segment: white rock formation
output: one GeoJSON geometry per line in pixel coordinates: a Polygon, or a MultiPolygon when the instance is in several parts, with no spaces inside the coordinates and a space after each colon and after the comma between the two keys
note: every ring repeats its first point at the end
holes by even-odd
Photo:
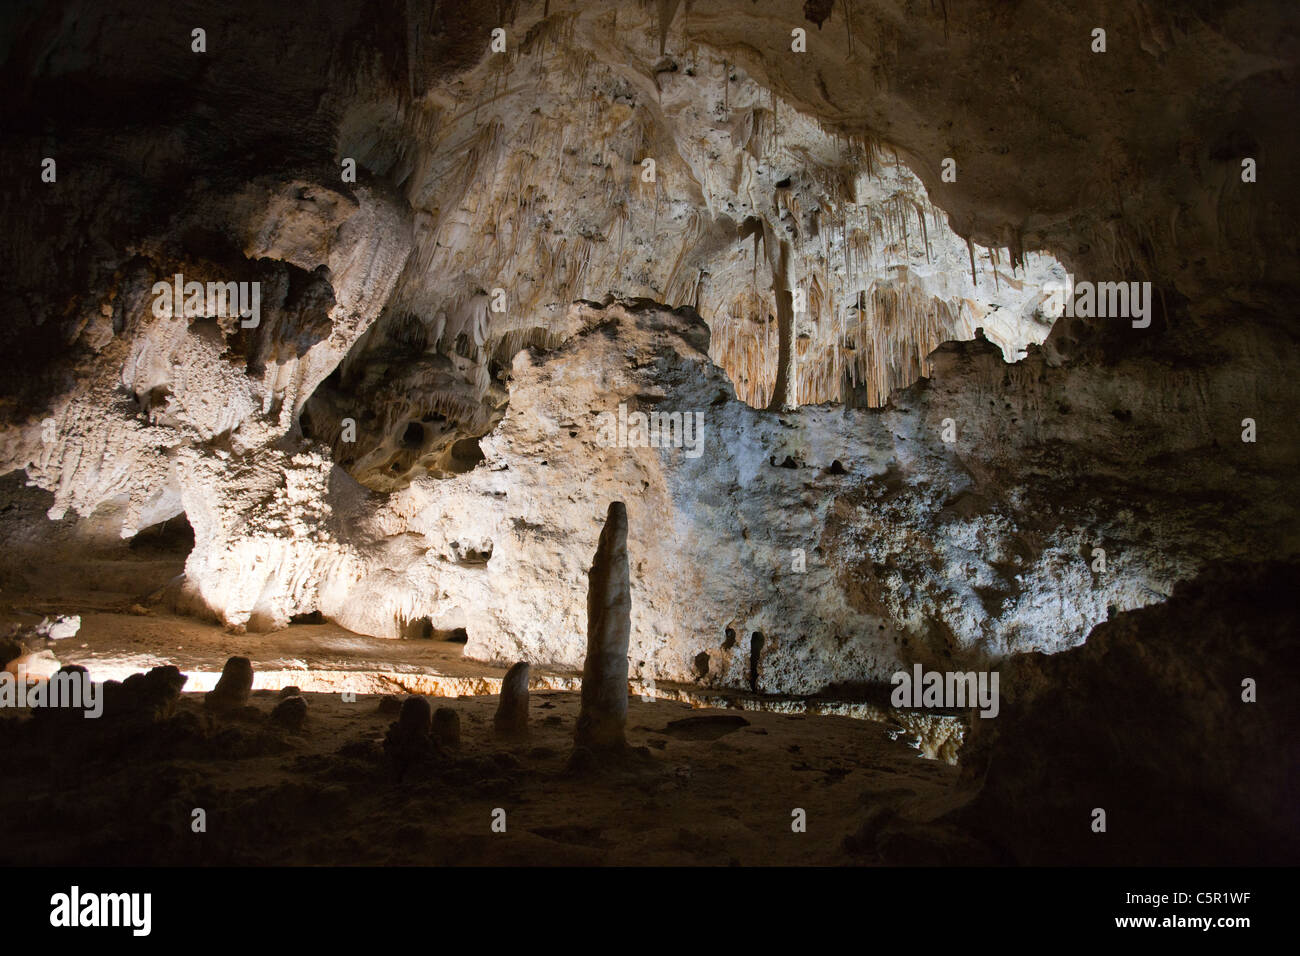
{"type": "MultiPolygon", "coordinates": [[[[487,459],[470,473],[442,480],[424,478],[389,496],[368,492],[317,451],[263,458],[233,483],[228,465],[210,459],[182,475],[198,540],[186,570],[190,608],[211,608],[228,624],[271,628],[314,609],[360,633],[400,638],[418,618],[438,629],[466,628],[469,657],[581,668],[585,643],[586,565],[598,538],[603,501],[624,500],[629,508],[633,590],[632,674],[740,688],[749,683],[751,634],[764,635],[756,674],[762,691],[806,694],[887,677],[907,661],[994,659],[1011,652],[1064,649],[1079,642],[1109,611],[1151,604],[1212,557],[1242,552],[1236,532],[1189,528],[1195,506],[1161,499],[1188,475],[1157,462],[1191,450],[1214,424],[1197,415],[1169,430],[1150,410],[1161,394],[1100,371],[1049,369],[1038,356],[1009,367],[988,343],[955,344],[936,352],[936,379],[902,392],[886,410],[817,406],[779,417],[746,406],[707,356],[707,329],[696,317],[616,305],[573,309],[576,334],[554,352],[521,351],[512,366],[510,410],[482,446],[487,459]],[[699,456],[684,448],[602,447],[601,416],[620,407],[703,417],[699,456]],[[1140,432],[1155,471],[1116,500],[1107,496],[1106,453],[1123,455],[1128,432],[1140,432]],[[1110,413],[1118,407],[1146,425],[1128,426],[1110,413]],[[1094,571],[1094,546],[1107,551],[1105,571],[1094,571]],[[956,443],[944,443],[945,418],[956,423],[956,443]],[[984,411],[993,396],[1005,406],[992,418],[984,411]],[[1077,477],[1087,466],[1098,469],[1097,483],[1077,477]],[[1063,455],[1061,435],[1075,444],[1063,455]]],[[[1240,380],[1215,372],[1193,376],[1210,409],[1228,403],[1240,380]]]]}
{"type": "Polygon", "coordinates": [[[231,233],[245,238],[246,266],[262,283],[260,326],[243,331],[238,318],[214,316],[195,320],[154,312],[153,284],[179,273],[188,281],[230,280],[230,273],[207,261],[176,262],[161,250],[148,252],[123,288],[112,290],[106,309],[120,308],[129,319],[122,334],[110,338],[82,371],[83,378],[50,418],[4,432],[2,465],[25,467],[27,483],[54,493],[48,516],[56,521],[70,511],[107,525],[106,533],[129,537],[184,510],[178,475],[187,448],[223,461],[269,447],[293,428],[302,403],[346,354],[386,302],[409,249],[409,225],[400,209],[362,187],[354,199],[310,183],[292,182],[275,187],[252,183],[228,207],[190,210],[194,218],[220,214],[231,233]],[[244,361],[236,342],[252,339],[244,361]]]}

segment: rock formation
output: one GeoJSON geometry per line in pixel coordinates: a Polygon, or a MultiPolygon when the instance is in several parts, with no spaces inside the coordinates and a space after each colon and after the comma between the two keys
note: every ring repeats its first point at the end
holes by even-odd
{"type": "MultiPolygon", "coordinates": [[[[577,753],[619,744],[629,676],[771,695],[868,694],[900,667],[1009,667],[1007,716],[972,737],[995,782],[977,796],[988,820],[1025,818],[1036,792],[997,778],[996,766],[1049,767],[1056,720],[1088,773],[1113,758],[1144,778],[1235,807],[1243,797],[1219,777],[1156,773],[1124,742],[1085,743],[1090,694],[1115,703],[1144,743],[1162,729],[1124,709],[1143,690],[1105,662],[1124,661],[1190,727],[1217,711],[1178,703],[1178,686],[1212,699],[1222,688],[1191,676],[1168,635],[1204,614],[1215,639],[1186,643],[1228,673],[1219,651],[1275,658],[1276,648],[1244,643],[1199,588],[1223,567],[1245,591],[1300,553],[1297,475],[1300,125],[1295,123],[1295,9],[1277,0],[1008,4],[713,0],[706,4],[326,0],[307,9],[229,0],[201,55],[171,13],[120,1],[51,0],[0,9],[0,157],[14,173],[0,190],[8,318],[0,326],[0,594],[26,622],[0,663],[46,677],[61,665],[46,644],[75,630],[31,608],[165,606],[240,633],[276,630],[312,614],[367,636],[463,631],[466,658],[587,671],[577,753]],[[1145,292],[1141,315],[1067,315],[1048,290],[1067,278],[1145,292]],[[1088,693],[1055,716],[1050,691],[1079,683],[1088,693]],[[229,292],[256,284],[256,315],[229,309],[229,292]],[[588,579],[594,513],[612,508],[588,579]]],[[[387,744],[400,770],[438,758],[428,701],[407,700],[387,744]]],[[[122,712],[169,715],[184,676],[154,671],[105,688],[122,712]]],[[[1281,724],[1260,704],[1240,767],[1258,776],[1281,724]]],[[[209,704],[243,707],[253,678],[246,658],[231,658],[209,704]]],[[[989,836],[1009,858],[1032,859],[1033,845],[996,829],[989,836]]],[[[1287,783],[1270,776],[1261,800],[1280,815],[1287,783]]],[[[1251,847],[1277,834],[1251,819],[1251,847]]],[[[1109,859],[1092,842],[1060,852],[1109,859]]]]}
{"type": "Polygon", "coordinates": [[[247,705],[251,691],[254,677],[251,661],[246,657],[235,656],[227,659],[216,687],[205,696],[205,706],[211,709],[221,711],[231,711],[239,709],[247,705]]]}
{"type": "Polygon", "coordinates": [[[111,717],[120,714],[140,716],[152,721],[166,720],[174,715],[182,691],[189,678],[174,666],[166,665],[153,668],[146,673],[139,673],[128,676],[120,685],[113,681],[105,682],[105,713],[111,717]]]}
{"type": "Polygon", "coordinates": [[[49,647],[54,642],[49,631],[49,619],[43,619],[41,623],[31,626],[16,624],[10,627],[7,634],[0,639],[0,659],[4,660],[0,669],[16,676],[22,673],[29,679],[48,678],[60,669],[60,662],[49,647]]]}
{"type": "Polygon", "coordinates": [[[793,271],[791,242],[783,237],[779,237],[769,223],[763,222],[763,237],[772,276],[772,291],[776,299],[778,345],[776,374],[769,406],[772,411],[789,412],[797,407],[796,326],[794,291],[797,286],[793,271]]]}
{"type": "MultiPolygon", "coordinates": [[[[363,492],[318,456],[265,478],[266,495],[228,510],[219,532],[196,544],[191,561],[207,566],[202,590],[232,617],[246,607],[280,620],[314,609],[359,632],[398,638],[406,621],[428,618],[436,628],[465,627],[467,657],[582,669],[590,543],[591,513],[613,499],[627,503],[638,600],[631,609],[634,676],[745,690],[749,686],[751,634],[762,633],[761,687],[765,693],[814,694],[834,686],[881,680],[912,662],[982,662],[1029,650],[1058,651],[1077,645],[1109,614],[1157,602],[1215,558],[1286,553],[1300,526],[1277,492],[1298,462],[1286,441],[1240,442],[1246,394],[1272,429],[1300,410],[1287,373],[1300,352],[1249,323],[1225,323],[1104,364],[1050,365],[1039,352],[1011,365],[990,342],[955,343],[934,353],[935,376],[897,393],[887,409],[804,406],[792,416],[771,416],[734,399],[730,383],[708,358],[707,326],[690,311],[616,302],[573,307],[571,339],[551,351],[520,353],[511,366],[512,405],[494,433],[480,441],[486,458],[475,471],[445,479],[422,479],[384,498],[363,492]],[[697,447],[610,446],[601,426],[618,420],[619,407],[704,416],[697,447]],[[292,542],[268,525],[315,530],[292,542]],[[285,481],[302,491],[277,499],[273,481],[285,481]],[[1106,551],[1105,571],[1093,571],[1097,547],[1106,551]],[[702,652],[710,663],[701,677],[695,663],[702,652]]],[[[217,471],[201,487],[215,500],[226,494],[217,471]]]]}
{"type": "Polygon", "coordinates": [[[439,707],[434,710],[431,723],[431,736],[443,748],[453,751],[460,749],[461,742],[459,714],[451,707],[439,707]]]}
{"type": "Polygon", "coordinates": [[[623,749],[628,697],[628,654],[631,625],[631,592],[627,546],[628,521],[626,506],[621,500],[610,503],[589,574],[587,605],[587,646],[583,672],[581,706],[575,734],[575,746],[598,752],[623,749]]]}
{"type": "Polygon", "coordinates": [[[528,729],[529,689],[530,665],[525,661],[518,661],[508,670],[502,681],[499,704],[494,717],[494,728],[497,733],[507,736],[518,736],[526,734],[528,729]]]}
{"type": "Polygon", "coordinates": [[[294,731],[301,730],[307,720],[308,712],[308,705],[306,699],[300,695],[295,694],[282,697],[277,703],[270,715],[271,721],[287,729],[294,731]]]}
{"type": "Polygon", "coordinates": [[[976,720],[962,754],[963,784],[975,797],[957,819],[1021,864],[1190,865],[1283,864],[1300,858],[1300,767],[1279,746],[1300,722],[1300,659],[1295,652],[1300,619],[1294,596],[1300,581],[1300,562],[1236,563],[1211,564],[1194,580],[1177,585],[1168,602],[1120,614],[1094,628],[1085,645],[1056,655],[1028,654],[1002,667],[1002,712],[996,720],[976,720]],[[1094,831],[1092,813],[1105,810],[1105,832],[1094,831]]]}
{"type": "Polygon", "coordinates": [[[412,696],[404,700],[397,720],[389,726],[383,744],[383,752],[396,779],[401,782],[413,773],[419,773],[436,763],[441,752],[431,736],[433,728],[433,712],[428,700],[422,696],[412,696]]]}
{"type": "Polygon", "coordinates": [[[72,18],[9,15],[5,149],[19,168],[57,127],[80,173],[5,191],[4,209],[45,211],[0,238],[20,311],[0,332],[4,418],[0,433],[0,541],[6,590],[41,587],[37,566],[71,579],[126,576],[117,559],[142,530],[182,518],[194,530],[181,581],[165,593],[175,607],[256,632],[315,611],[358,632],[397,638],[413,620],[468,632],[467,656],[577,668],[582,662],[581,548],[591,498],[626,500],[635,524],[671,532],[635,543],[642,558],[632,651],[638,675],[744,688],[749,664],[721,635],[764,633],[762,689],[793,694],[884,679],[898,663],[1075,646],[1107,613],[1161,600],[1206,561],[1243,551],[1288,554],[1296,517],[1270,504],[1296,456],[1282,439],[1243,446],[1236,436],[1246,416],[1277,437],[1295,417],[1295,338],[1282,322],[1297,275],[1289,178],[1300,150],[1285,102],[1278,11],[1253,0],[1179,17],[1131,0],[1110,30],[1125,56],[1088,54],[1089,16],[1051,3],[1021,17],[899,12],[890,0],[832,5],[806,54],[790,54],[789,26],[808,22],[800,5],[722,1],[672,17],[601,2],[561,11],[533,1],[512,7],[507,54],[489,55],[480,40],[496,13],[459,3],[375,12],[338,0],[312,20],[313,40],[285,53],[271,39],[303,26],[288,14],[240,3],[243,99],[197,66],[168,19],[99,5],[72,18]],[[1044,284],[1069,272],[1098,279],[1152,279],[1159,307],[1152,326],[1049,315],[1044,284]],[[261,324],[154,309],[153,283],[180,273],[195,281],[261,280],[261,324]],[[599,443],[597,416],[708,411],[702,455],[599,443]],[[125,137],[104,139],[87,108],[111,89],[114,103],[166,98],[125,137]],[[104,67],[89,45],[130,39],[168,55],[104,67]],[[167,131],[196,108],[224,132],[187,149],[167,131]],[[1242,183],[1239,157],[1267,145],[1276,174],[1242,183]],[[771,404],[780,370],[787,417],[746,413],[771,404]],[[982,327],[990,345],[935,347],[982,327]],[[1073,93],[1085,85],[1113,103],[1105,112],[1073,93]],[[1181,128],[1163,122],[1166,103],[1180,103],[1181,128]],[[1110,557],[1105,574],[1089,569],[1096,546],[1110,557]]]}
{"type": "MultiPolygon", "coordinates": [[[[47,726],[53,724],[64,730],[75,732],[76,723],[85,719],[87,713],[93,713],[82,691],[78,691],[76,697],[72,699],[76,706],[38,707],[31,709],[32,720],[47,726]]],[[[56,682],[61,682],[66,686],[71,686],[74,682],[79,685],[84,681],[89,681],[89,672],[86,667],[78,665],[64,665],[50,678],[47,689],[56,682]]]]}
{"type": "Polygon", "coordinates": [[[405,699],[402,703],[398,720],[395,725],[396,736],[403,740],[416,740],[428,737],[432,731],[432,709],[427,698],[420,696],[413,696],[405,699]]]}

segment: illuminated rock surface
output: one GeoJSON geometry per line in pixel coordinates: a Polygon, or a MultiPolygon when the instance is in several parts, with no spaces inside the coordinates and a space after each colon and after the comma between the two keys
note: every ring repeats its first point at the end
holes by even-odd
{"type": "MultiPolygon", "coordinates": [[[[1270,612],[1225,597],[1244,629],[1215,617],[1214,567],[1249,593],[1255,563],[1296,556],[1298,233],[1294,10],[1265,0],[1166,6],[1123,0],[1100,12],[1057,0],[989,7],[894,0],[584,4],[339,0],[305,9],[234,1],[212,18],[203,55],[170,10],[62,0],[0,12],[0,157],[14,174],[0,192],[7,314],[0,330],[0,587],[5,618],[30,630],[54,614],[81,614],[76,637],[6,644],[5,656],[50,674],[65,660],[96,670],[95,647],[113,629],[115,679],[187,655],[162,624],[190,614],[219,637],[186,687],[208,691],[231,653],[258,660],[258,679],[319,692],[496,693],[504,664],[526,660],[549,692],[573,692],[588,649],[587,573],[608,501],[627,504],[628,670],[634,691],[777,708],[870,707],[895,669],[1007,667],[1008,711],[969,737],[993,769],[965,834],[874,794],[870,817],[836,835],[855,859],[1033,858],[1034,847],[1007,834],[1030,806],[1066,816],[1078,808],[1040,797],[1058,772],[1083,784],[1112,758],[1139,763],[1139,778],[1245,806],[1232,785],[1141,763],[1139,750],[1191,761],[1243,659],[1274,659],[1270,612]],[[255,642],[324,621],[373,638],[462,638],[464,670],[356,664],[348,650],[262,661],[255,642]],[[1086,282],[1150,282],[1150,322],[1054,315],[1047,287],[1069,275],[1086,282]],[[1056,753],[1044,727],[1081,740],[1105,710],[1151,696],[1176,710],[1185,684],[1187,729],[1135,722],[1132,742],[1056,753]],[[260,283],[256,325],[207,304],[188,317],[154,291],[178,275],[197,283],[260,283]],[[682,427],[662,448],[639,442],[642,421],[682,427]],[[1203,613],[1206,637],[1174,640],[1203,613]],[[57,159],[57,180],[41,181],[41,157],[57,159]],[[1182,680],[1194,660],[1216,676],[1182,680]],[[1100,16],[1109,48],[1090,49],[1100,16]]],[[[1205,752],[1267,778],[1241,832],[1249,845],[1293,846],[1254,814],[1282,817],[1290,765],[1261,770],[1287,724],[1262,693],[1258,712],[1205,752]]],[[[160,715],[160,753],[212,752],[167,672],[141,709],[160,715]]],[[[492,782],[502,768],[451,766],[430,738],[428,709],[389,743],[398,777],[433,765],[492,782]]],[[[924,753],[954,761],[962,734],[949,714],[909,716],[924,753]]],[[[1141,853],[1164,860],[1183,835],[1152,825],[1141,853]]],[[[309,745],[249,733],[240,754],[309,745]]],[[[1111,859],[1092,845],[1061,845],[1061,857],[1111,859]]],[[[599,829],[568,841],[598,855],[599,829]]],[[[573,735],[544,724],[545,747],[573,735]]]]}
{"type": "Polygon", "coordinates": [[[631,590],[629,577],[628,518],[624,502],[617,501],[610,504],[589,575],[587,602],[587,638],[582,687],[582,706],[575,732],[575,746],[595,751],[620,750],[626,746],[625,733],[628,693],[628,652],[631,623],[631,590]]]}

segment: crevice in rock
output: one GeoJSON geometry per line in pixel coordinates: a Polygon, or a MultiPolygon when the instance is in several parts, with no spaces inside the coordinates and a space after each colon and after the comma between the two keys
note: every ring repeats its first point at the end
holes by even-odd
{"type": "Polygon", "coordinates": [[[129,545],[131,551],[142,556],[181,555],[188,555],[194,546],[195,540],[194,530],[190,524],[184,512],[140,530],[131,539],[129,545]]]}

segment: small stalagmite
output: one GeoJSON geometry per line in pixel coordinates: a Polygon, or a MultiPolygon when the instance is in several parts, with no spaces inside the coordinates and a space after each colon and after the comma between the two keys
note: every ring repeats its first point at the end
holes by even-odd
{"type": "Polygon", "coordinates": [[[422,696],[412,696],[401,702],[398,720],[390,725],[383,743],[383,751],[393,768],[399,781],[403,780],[413,768],[430,766],[436,760],[437,748],[431,736],[433,725],[433,712],[428,700],[422,696]]]}
{"type": "Polygon", "coordinates": [[[273,723],[290,730],[295,731],[301,730],[305,725],[308,714],[308,705],[306,699],[300,695],[289,695],[281,699],[271,712],[270,719],[273,723]]]}
{"type": "Polygon", "coordinates": [[[526,734],[528,729],[529,685],[530,666],[528,662],[521,661],[514,664],[507,672],[503,680],[499,703],[494,719],[494,728],[498,734],[515,736],[526,734]]]}
{"type": "Polygon", "coordinates": [[[173,665],[154,667],[147,673],[138,673],[128,677],[119,685],[109,681],[104,687],[115,687],[106,700],[106,710],[114,715],[122,713],[137,713],[154,720],[166,720],[175,714],[182,690],[188,678],[173,665]]]}
{"type": "Polygon", "coordinates": [[[432,722],[432,709],[427,699],[421,696],[411,696],[401,703],[399,718],[392,730],[393,738],[405,742],[420,741],[428,738],[431,734],[432,722]]]}
{"type": "Polygon", "coordinates": [[[254,676],[251,661],[246,657],[230,657],[226,663],[216,687],[205,697],[205,706],[212,709],[223,710],[231,710],[240,708],[248,704],[254,676]]]}
{"type": "Polygon", "coordinates": [[[626,746],[624,735],[628,702],[628,660],[631,600],[627,542],[627,514],[624,502],[611,502],[589,577],[587,645],[582,684],[580,713],[575,734],[575,747],[597,751],[623,750],[626,746]]]}
{"type": "Polygon", "coordinates": [[[448,707],[439,707],[434,712],[432,718],[432,737],[443,747],[449,750],[459,750],[461,743],[460,718],[456,710],[448,707]]]}

